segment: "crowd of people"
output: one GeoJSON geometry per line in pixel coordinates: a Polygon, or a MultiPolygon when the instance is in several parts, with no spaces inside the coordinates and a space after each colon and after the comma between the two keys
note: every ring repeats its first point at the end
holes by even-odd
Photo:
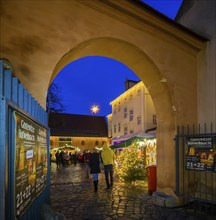
{"type": "Polygon", "coordinates": [[[61,150],[62,151],[57,151],[55,155],[55,159],[57,167],[62,166],[66,166],[70,164],[72,164],[76,165],[78,161],[79,162],[81,162],[84,160],[79,156],[81,155],[78,155],[75,151],[74,153],[61,150]]]}
{"type": "Polygon", "coordinates": [[[62,166],[66,166],[70,164],[76,165],[78,161],[79,162],[84,162],[85,164],[86,178],[89,178],[91,173],[93,181],[94,191],[95,192],[99,191],[98,190],[98,177],[102,170],[104,170],[104,172],[106,183],[106,189],[108,190],[112,188],[113,186],[113,166],[115,158],[115,155],[113,151],[107,142],[104,142],[103,147],[102,145],[102,150],[100,151],[95,147],[92,152],[88,150],[84,151],[84,153],[82,154],[77,155],[77,153],[76,152],[72,153],[70,151],[70,153],[62,151],[57,151],[55,155],[57,167],[62,166]]]}

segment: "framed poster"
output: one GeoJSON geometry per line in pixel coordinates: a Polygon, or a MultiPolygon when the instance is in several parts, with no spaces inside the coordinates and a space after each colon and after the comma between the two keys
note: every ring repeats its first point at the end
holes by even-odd
{"type": "Polygon", "coordinates": [[[186,140],[186,169],[189,170],[209,171],[214,171],[215,173],[215,160],[216,155],[215,144],[216,136],[209,136],[201,137],[198,136],[194,137],[187,137],[186,140]]]}
{"type": "Polygon", "coordinates": [[[47,132],[45,128],[36,123],[31,119],[14,110],[13,115],[15,123],[15,176],[15,187],[14,191],[15,195],[15,213],[17,217],[23,214],[35,198],[37,196],[40,194],[46,185],[47,171],[47,132]]]}

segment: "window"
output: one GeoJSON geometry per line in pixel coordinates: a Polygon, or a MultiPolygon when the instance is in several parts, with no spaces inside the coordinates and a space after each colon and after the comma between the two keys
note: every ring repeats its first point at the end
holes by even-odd
{"type": "Polygon", "coordinates": [[[141,93],[141,89],[138,89],[137,91],[137,95],[140,95],[141,93]]]}
{"type": "Polygon", "coordinates": [[[118,125],[118,132],[121,132],[121,126],[119,122],[118,125]]]}
{"type": "Polygon", "coordinates": [[[155,113],[153,116],[153,124],[157,124],[157,119],[155,113]]]}
{"type": "Polygon", "coordinates": [[[113,111],[115,115],[116,113],[116,105],[114,105],[114,110],[113,111]]]}
{"type": "Polygon", "coordinates": [[[85,141],[83,141],[82,140],[81,145],[85,145],[85,141]]]}
{"type": "Polygon", "coordinates": [[[130,121],[132,121],[134,116],[133,110],[130,110],[130,121]]]}
{"type": "Polygon", "coordinates": [[[133,96],[132,94],[131,94],[129,99],[132,100],[133,96]]]}
{"type": "Polygon", "coordinates": [[[137,119],[137,124],[140,125],[141,123],[141,116],[138,116],[137,119]]]}
{"type": "Polygon", "coordinates": [[[114,133],[116,133],[116,125],[114,125],[114,133]]]}
{"type": "Polygon", "coordinates": [[[124,133],[125,135],[128,134],[128,127],[124,127],[124,133]]]}
{"type": "Polygon", "coordinates": [[[122,110],[121,109],[120,103],[121,105],[121,103],[119,101],[118,111],[122,110]]]}
{"type": "Polygon", "coordinates": [[[97,141],[96,140],[95,145],[98,146],[99,142],[97,141]]]}
{"type": "Polygon", "coordinates": [[[127,118],[127,107],[125,107],[124,110],[124,118],[127,118]]]}
{"type": "Polygon", "coordinates": [[[130,134],[133,134],[135,132],[132,130],[130,130],[130,134]]]}

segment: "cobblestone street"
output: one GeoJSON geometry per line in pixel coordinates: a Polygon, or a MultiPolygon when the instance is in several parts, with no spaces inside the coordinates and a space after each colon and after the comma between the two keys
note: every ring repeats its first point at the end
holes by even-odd
{"type": "Polygon", "coordinates": [[[195,215],[194,211],[183,208],[164,208],[155,206],[151,201],[151,196],[148,195],[147,190],[147,185],[143,183],[142,185],[133,185],[121,183],[115,179],[112,190],[105,190],[105,182],[103,173],[100,174],[99,183],[99,189],[97,193],[94,192],[91,178],[85,178],[85,169],[84,164],[71,165],[64,167],[57,168],[55,163],[52,163],[51,170],[51,206],[55,211],[59,212],[65,216],[67,220],[80,220],[84,219],[99,220],[109,220],[113,219],[128,220],[142,219],[149,220],[203,220],[214,219],[200,214],[195,215]]]}

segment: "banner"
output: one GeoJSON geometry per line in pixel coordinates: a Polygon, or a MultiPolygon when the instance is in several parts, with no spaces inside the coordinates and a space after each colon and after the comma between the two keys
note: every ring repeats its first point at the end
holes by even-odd
{"type": "Polygon", "coordinates": [[[47,140],[46,142],[47,133],[46,129],[36,123],[30,119],[19,113],[14,110],[15,128],[15,148],[16,152],[15,157],[15,212],[17,216],[22,215],[35,198],[37,196],[40,194],[46,185],[47,171],[47,140]]]}
{"type": "Polygon", "coordinates": [[[211,171],[216,172],[216,163],[215,165],[216,157],[215,143],[216,137],[214,136],[208,136],[204,137],[187,137],[186,140],[186,169],[189,170],[209,171],[211,171]]]}

